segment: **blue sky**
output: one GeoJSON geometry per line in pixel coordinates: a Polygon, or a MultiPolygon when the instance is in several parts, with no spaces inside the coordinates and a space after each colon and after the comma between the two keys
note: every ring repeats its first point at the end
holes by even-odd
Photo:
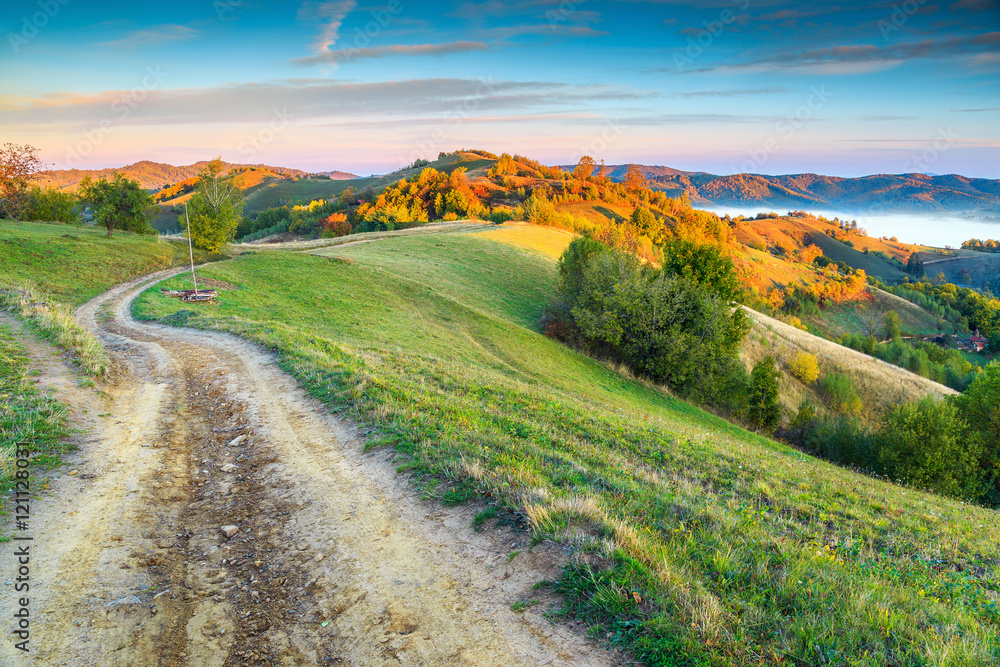
{"type": "Polygon", "coordinates": [[[390,171],[416,159],[463,147],[522,153],[552,164],[572,163],[585,153],[612,163],[635,162],[717,173],[822,173],[847,176],[917,171],[1000,178],[1000,0],[928,0],[795,3],[775,0],[643,1],[518,0],[477,2],[411,0],[270,2],[266,0],[177,0],[167,3],[67,0],[7,0],[0,29],[0,126],[3,140],[39,146],[44,160],[61,168],[117,166],[143,159],[185,164],[219,155],[227,160],[366,174],[390,171]]]}

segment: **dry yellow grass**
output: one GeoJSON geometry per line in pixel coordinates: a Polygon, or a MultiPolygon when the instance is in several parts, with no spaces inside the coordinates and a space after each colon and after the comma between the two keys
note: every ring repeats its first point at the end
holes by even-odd
{"type": "Polygon", "coordinates": [[[783,322],[746,308],[753,323],[753,329],[744,342],[740,357],[751,366],[767,355],[774,356],[784,371],[780,380],[782,406],[793,414],[802,401],[808,398],[818,405],[823,403],[813,386],[804,385],[787,371],[789,362],[801,352],[815,355],[819,362],[821,378],[832,370],[850,376],[864,404],[867,416],[872,417],[893,406],[917,400],[928,395],[941,396],[956,394],[954,390],[898,367],[795,328],[783,322]]]}
{"type": "Polygon", "coordinates": [[[488,229],[475,235],[494,241],[502,243],[522,249],[534,250],[554,259],[558,259],[576,235],[571,232],[559,229],[527,224],[510,223],[488,229]]]}

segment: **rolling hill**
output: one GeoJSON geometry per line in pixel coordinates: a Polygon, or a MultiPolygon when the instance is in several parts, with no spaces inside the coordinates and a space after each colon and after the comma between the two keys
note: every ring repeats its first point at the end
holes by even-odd
{"type": "MultiPolygon", "coordinates": [[[[372,433],[371,447],[394,447],[400,472],[410,475],[424,497],[456,502],[477,497],[485,504],[481,522],[514,521],[541,540],[555,541],[574,557],[551,587],[565,599],[565,614],[586,620],[600,640],[628,648],[636,659],[657,665],[757,664],[762,656],[775,656],[771,664],[916,665],[988,665],[997,648],[995,512],[879,481],[810,457],[741,429],[539,335],[536,320],[555,286],[555,254],[567,235],[547,228],[505,225],[464,233],[389,237],[379,242],[252,253],[204,269],[203,274],[235,286],[213,308],[192,308],[149,291],[134,306],[137,315],[171,324],[234,332],[276,351],[279,363],[332,410],[349,416],[372,433]]],[[[185,286],[181,276],[166,286],[185,286]]]]}
{"type": "MultiPolygon", "coordinates": [[[[40,172],[39,184],[46,186],[72,190],[87,176],[95,179],[108,178],[118,173],[130,179],[138,181],[143,188],[151,190],[164,188],[196,176],[207,165],[207,161],[202,161],[186,166],[177,166],[144,160],[124,167],[95,170],[54,170],[40,172]]],[[[224,163],[231,170],[255,170],[269,173],[277,177],[300,177],[307,176],[308,172],[296,169],[259,165],[224,163]]],[[[344,172],[334,171],[317,174],[335,180],[343,180],[355,178],[357,176],[344,172]]]]}
{"type": "MultiPolygon", "coordinates": [[[[849,213],[874,210],[879,213],[898,212],[956,212],[977,211],[997,214],[1000,210],[1000,180],[971,178],[958,175],[898,174],[879,174],[856,178],[827,176],[810,173],[772,176],[759,174],[716,175],[703,172],[690,172],[657,166],[637,165],[653,186],[669,191],[673,197],[686,192],[693,202],[701,204],[738,205],[758,205],[762,207],[797,208],[844,211],[849,213]]],[[[629,165],[608,165],[608,176],[614,180],[622,181],[629,165]]]]}

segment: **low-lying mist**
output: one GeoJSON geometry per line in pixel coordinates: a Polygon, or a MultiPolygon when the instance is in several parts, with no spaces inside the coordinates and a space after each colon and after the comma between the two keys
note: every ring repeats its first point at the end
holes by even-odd
{"type": "MultiPolygon", "coordinates": [[[[960,247],[961,243],[972,238],[1000,238],[1000,217],[982,213],[884,213],[872,214],[863,212],[850,213],[834,211],[804,209],[815,215],[821,215],[827,219],[856,220],[859,227],[865,229],[870,237],[896,237],[902,242],[940,247],[950,246],[956,248],[960,247]]],[[[765,205],[741,207],[740,206],[697,206],[720,215],[753,217],[762,212],[776,212],[783,215],[788,213],[788,208],[776,208],[765,205]]]]}

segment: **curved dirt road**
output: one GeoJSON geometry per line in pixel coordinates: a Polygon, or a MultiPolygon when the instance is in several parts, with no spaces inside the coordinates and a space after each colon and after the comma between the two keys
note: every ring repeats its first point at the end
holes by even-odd
{"type": "MultiPolygon", "coordinates": [[[[129,303],[143,289],[174,272],[165,272],[117,288],[82,307],[77,316],[97,333],[113,357],[116,378],[104,398],[92,391],[76,391],[77,410],[100,416],[88,429],[72,464],[79,474],[60,474],[33,507],[32,630],[30,655],[15,651],[10,640],[0,646],[0,664],[9,665],[131,666],[325,665],[613,665],[618,660],[584,638],[579,628],[550,624],[540,612],[544,604],[518,615],[510,610],[511,603],[537,596],[529,587],[541,578],[556,576],[564,556],[553,546],[526,550],[522,536],[504,530],[478,534],[470,530],[471,508],[451,510],[417,500],[407,482],[395,473],[391,452],[363,455],[361,438],[350,426],[324,413],[260,348],[231,336],[138,323],[129,316],[129,303]],[[229,539],[220,528],[231,526],[236,534],[229,539]]],[[[9,579],[11,549],[4,549],[0,567],[9,579]]],[[[5,610],[12,590],[4,586],[5,610]]]]}

